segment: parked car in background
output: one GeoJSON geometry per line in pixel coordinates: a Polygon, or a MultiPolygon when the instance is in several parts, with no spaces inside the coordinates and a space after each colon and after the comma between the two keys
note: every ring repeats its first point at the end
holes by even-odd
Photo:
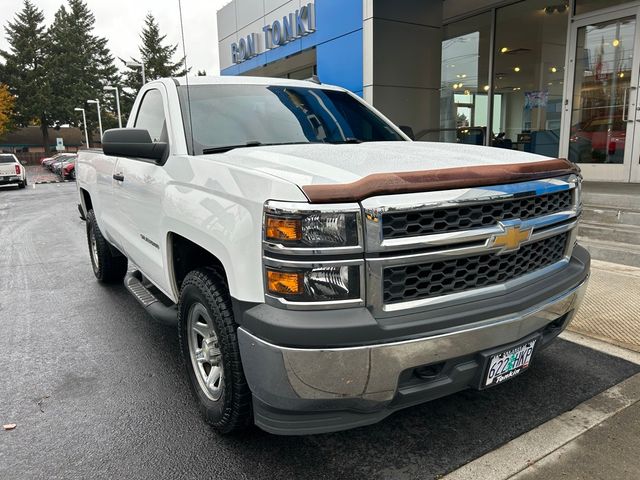
{"type": "Polygon", "coordinates": [[[41,165],[45,166],[45,162],[52,161],[61,156],[62,155],[63,155],[62,153],[58,153],[54,155],[49,157],[45,157],[40,160],[41,165]]]}
{"type": "Polygon", "coordinates": [[[63,179],[75,180],[75,160],[66,164],[62,170],[62,174],[61,175],[63,179]]]}
{"type": "Polygon", "coordinates": [[[62,159],[56,162],[51,165],[51,170],[56,174],[62,176],[64,168],[70,164],[75,163],[77,156],[75,155],[69,155],[71,156],[66,156],[62,159]]]}
{"type": "Polygon", "coordinates": [[[0,154],[0,185],[15,184],[20,188],[25,188],[27,184],[26,170],[14,154],[0,154]]]}
{"type": "Polygon", "coordinates": [[[75,157],[75,155],[73,154],[64,154],[44,161],[42,165],[52,171],[54,170],[54,165],[60,162],[62,162],[70,158],[75,157]]]}
{"type": "Polygon", "coordinates": [[[571,134],[570,143],[576,143],[587,140],[590,143],[591,151],[589,162],[601,163],[623,163],[626,135],[626,125],[621,116],[614,117],[606,116],[598,116],[590,119],[574,127],[571,134]]]}

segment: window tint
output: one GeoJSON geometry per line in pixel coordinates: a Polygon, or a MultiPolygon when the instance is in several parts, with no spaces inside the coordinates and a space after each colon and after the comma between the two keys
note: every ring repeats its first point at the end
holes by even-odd
{"type": "Polygon", "coordinates": [[[0,155],[0,163],[13,163],[17,160],[16,159],[13,155],[0,155]]]}
{"type": "Polygon", "coordinates": [[[135,128],[145,129],[149,131],[151,137],[154,142],[167,142],[168,140],[162,97],[160,91],[154,89],[147,92],[144,96],[136,118],[135,128]]]}

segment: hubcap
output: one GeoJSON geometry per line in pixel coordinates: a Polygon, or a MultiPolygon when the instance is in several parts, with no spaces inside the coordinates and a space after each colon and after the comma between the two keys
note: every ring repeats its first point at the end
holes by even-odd
{"type": "Polygon", "coordinates": [[[213,323],[205,307],[200,303],[194,303],[190,308],[187,320],[189,353],[195,374],[201,389],[209,399],[216,401],[221,397],[224,381],[222,358],[218,338],[213,327],[213,323]]]}
{"type": "Polygon", "coordinates": [[[97,246],[97,242],[95,232],[93,228],[91,228],[90,231],[90,249],[93,262],[94,268],[97,271],[99,268],[99,260],[97,246]]]}

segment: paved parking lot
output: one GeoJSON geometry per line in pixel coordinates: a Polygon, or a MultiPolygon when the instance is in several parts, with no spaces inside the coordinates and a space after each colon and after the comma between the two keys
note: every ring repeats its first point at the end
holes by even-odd
{"type": "Polygon", "coordinates": [[[237,437],[219,437],[201,421],[184,376],[173,329],[155,324],[122,286],[102,287],[94,281],[88,258],[83,222],[77,217],[75,184],[40,185],[26,190],[0,188],[0,365],[0,423],[17,423],[15,431],[0,431],[0,479],[60,478],[300,478],[434,478],[448,472],[573,407],[640,370],[639,366],[561,339],[533,360],[533,368],[522,376],[493,389],[481,392],[469,391],[397,413],[377,425],[341,433],[297,438],[272,436],[255,429],[237,437]]]}

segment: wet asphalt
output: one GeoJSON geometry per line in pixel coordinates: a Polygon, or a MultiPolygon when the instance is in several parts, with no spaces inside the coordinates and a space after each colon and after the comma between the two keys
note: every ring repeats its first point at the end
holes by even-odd
{"type": "Polygon", "coordinates": [[[174,329],[156,324],[122,286],[103,287],[95,281],[90,267],[83,222],[77,217],[75,184],[50,184],[26,189],[0,188],[0,424],[17,423],[14,431],[0,431],[0,479],[135,478],[306,478],[436,478],[522,434],[639,371],[640,367],[559,339],[533,360],[531,370],[513,380],[487,391],[469,391],[393,414],[379,424],[346,432],[306,437],[276,437],[254,428],[236,437],[220,437],[201,421],[180,362],[174,329]]]}

